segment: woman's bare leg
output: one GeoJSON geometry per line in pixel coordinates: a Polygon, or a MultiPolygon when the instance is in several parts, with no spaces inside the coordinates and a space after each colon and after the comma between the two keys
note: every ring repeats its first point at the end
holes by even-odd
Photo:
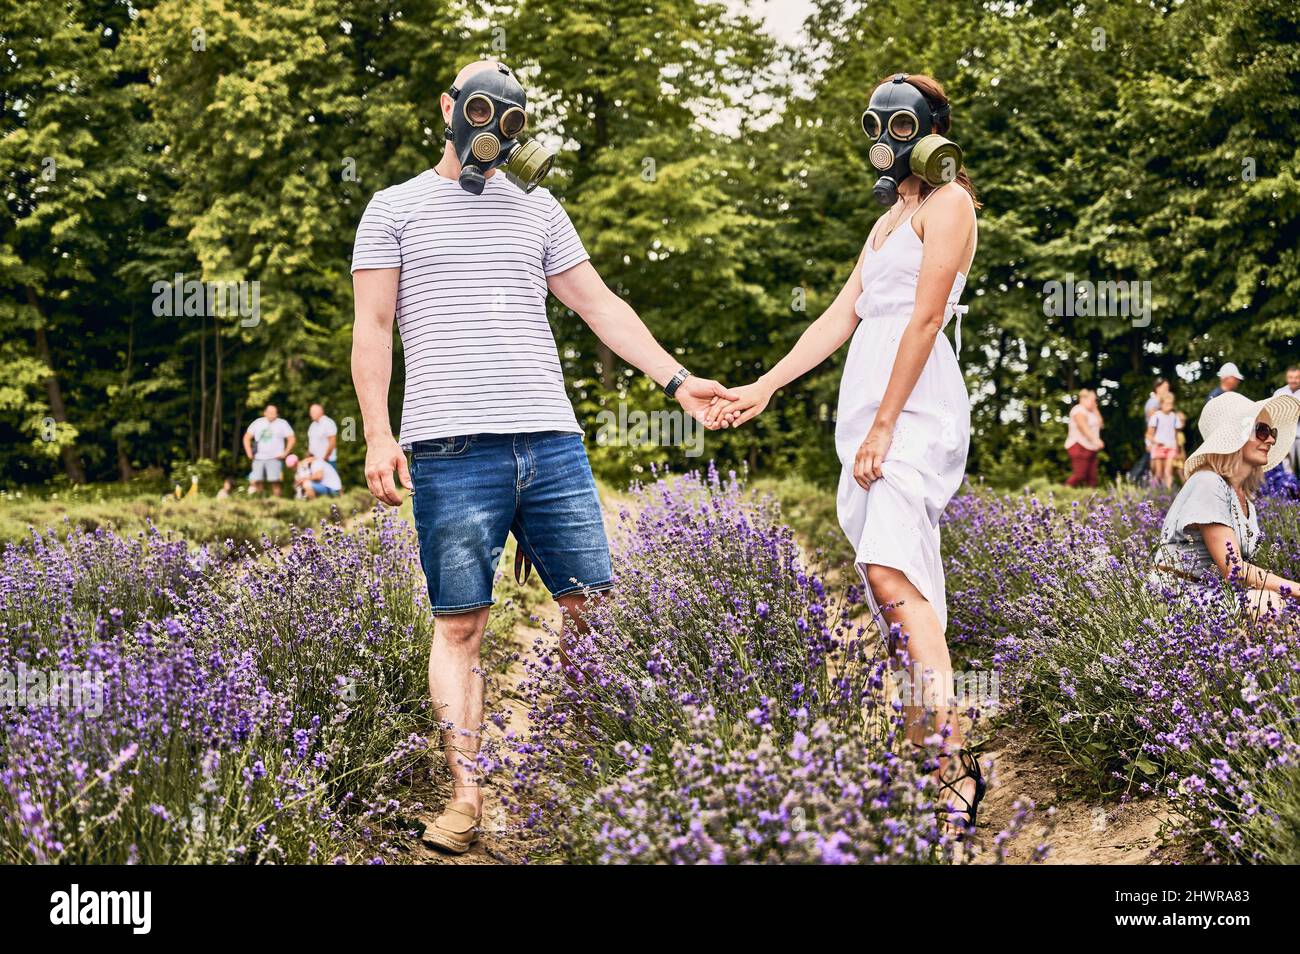
{"type": "MultiPolygon", "coordinates": [[[[962,746],[963,739],[958,714],[950,703],[949,692],[953,685],[951,660],[944,633],[933,607],[901,570],[882,565],[869,564],[866,571],[867,581],[878,604],[890,607],[883,611],[887,622],[900,628],[907,638],[907,649],[912,667],[911,675],[919,672],[924,679],[934,678],[933,686],[939,691],[937,700],[925,695],[917,702],[916,695],[923,691],[923,686],[911,685],[912,705],[904,705],[905,735],[914,744],[922,745],[926,737],[948,725],[947,746],[953,753],[962,746]],[[931,710],[934,714],[933,724],[928,714],[931,710]]],[[[942,779],[962,774],[963,770],[958,759],[942,757],[937,776],[942,779]]],[[[953,785],[969,804],[974,801],[976,786],[974,779],[967,776],[953,785]]]]}

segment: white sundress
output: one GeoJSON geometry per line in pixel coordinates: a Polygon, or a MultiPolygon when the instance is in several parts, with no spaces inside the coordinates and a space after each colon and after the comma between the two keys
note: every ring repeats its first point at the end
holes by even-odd
{"type": "MultiPolygon", "coordinates": [[[[919,378],[898,419],[880,478],[866,491],[853,478],[853,466],[858,449],[869,432],[889,382],[899,343],[913,312],[922,257],[922,243],[910,221],[916,210],[887,237],[879,250],[873,250],[869,238],[861,267],[862,292],[854,307],[860,320],[852,339],[841,382],[836,423],[836,448],[842,467],[837,500],[838,521],[855,550],[855,564],[865,586],[867,565],[876,564],[900,569],[933,607],[943,629],[947,623],[945,581],[940,554],[939,517],[963,481],[970,434],[970,401],[956,355],[946,336],[939,333],[919,378]]],[[[956,342],[960,350],[960,316],[967,308],[958,304],[967,277],[958,272],[948,297],[943,328],[957,315],[956,342]]],[[[868,585],[866,598],[883,634],[889,631],[868,585]]]]}

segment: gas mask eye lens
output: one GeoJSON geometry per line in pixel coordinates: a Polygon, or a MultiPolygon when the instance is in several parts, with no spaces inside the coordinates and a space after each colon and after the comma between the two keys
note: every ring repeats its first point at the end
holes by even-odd
{"type": "Polygon", "coordinates": [[[891,134],[895,139],[902,141],[908,141],[917,133],[918,123],[916,116],[908,110],[900,110],[890,118],[888,127],[891,134]]]}
{"type": "Polygon", "coordinates": [[[881,124],[879,116],[873,110],[869,109],[863,113],[861,121],[864,131],[869,138],[874,139],[880,138],[881,130],[881,124]]]}
{"type": "Polygon", "coordinates": [[[493,117],[495,110],[491,100],[481,94],[476,94],[468,98],[464,106],[464,115],[471,125],[476,127],[486,125],[493,117]]]}
{"type": "Polygon", "coordinates": [[[518,136],[523,130],[526,124],[526,116],[523,110],[518,107],[511,107],[504,112],[500,121],[500,131],[505,138],[512,139],[518,136]]]}

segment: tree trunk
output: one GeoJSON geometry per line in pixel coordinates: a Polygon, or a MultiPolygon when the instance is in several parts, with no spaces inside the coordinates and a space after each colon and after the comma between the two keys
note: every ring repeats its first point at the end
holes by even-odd
{"type": "Polygon", "coordinates": [[[197,459],[207,458],[208,417],[207,390],[207,349],[206,345],[207,315],[203,313],[200,318],[199,353],[199,385],[198,389],[199,407],[198,439],[197,444],[197,459]]]}
{"type": "MultiPolygon", "coordinates": [[[[44,317],[33,289],[28,285],[26,292],[28,302],[37,312],[39,317],[35,332],[35,340],[38,357],[49,371],[46,381],[47,396],[52,417],[56,423],[67,423],[66,409],[60,385],[55,370],[52,356],[43,322],[44,317]]],[[[86,479],[83,465],[79,454],[74,445],[67,445],[62,448],[61,454],[66,474],[72,483],[84,483],[86,479]]]]}
{"type": "Polygon", "coordinates": [[[119,474],[119,479],[124,482],[130,481],[134,477],[133,468],[126,447],[125,440],[121,437],[116,438],[116,449],[117,463],[119,474]]]}
{"type": "Polygon", "coordinates": [[[210,445],[214,459],[218,456],[221,445],[222,395],[223,352],[220,323],[214,319],[215,381],[212,417],[212,431],[210,445]]]}
{"type": "MultiPolygon", "coordinates": [[[[119,474],[119,479],[124,482],[130,481],[134,475],[127,444],[125,437],[119,435],[116,439],[116,455],[119,474]]],[[[130,383],[133,366],[134,327],[134,308],[132,308],[128,326],[128,342],[125,366],[123,373],[123,389],[125,393],[130,383]]]]}
{"type": "Polygon", "coordinates": [[[603,388],[607,391],[614,389],[616,381],[616,357],[611,348],[597,338],[596,347],[597,357],[600,364],[600,375],[603,388]]]}

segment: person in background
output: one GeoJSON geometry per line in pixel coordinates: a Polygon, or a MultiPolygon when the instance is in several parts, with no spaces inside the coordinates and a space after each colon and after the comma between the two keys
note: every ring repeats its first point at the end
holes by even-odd
{"type": "Polygon", "coordinates": [[[300,487],[306,499],[314,499],[319,496],[338,496],[342,490],[341,480],[335,468],[325,459],[309,456],[303,459],[296,482],[300,487]]]}
{"type": "Polygon", "coordinates": [[[1151,448],[1152,466],[1151,482],[1153,486],[1173,487],[1173,463],[1178,451],[1178,431],[1182,429],[1184,421],[1183,417],[1175,408],[1175,400],[1172,393],[1166,392],[1157,411],[1149,417],[1146,439],[1151,448]]]}
{"type": "Polygon", "coordinates": [[[1104,444],[1100,436],[1103,421],[1098,409],[1096,391],[1089,389],[1082,389],[1078,401],[1069,413],[1067,438],[1065,446],[1071,460],[1072,472],[1066,483],[1070,487],[1084,486],[1096,488],[1098,481],[1098,455],[1104,444]]]}
{"type": "Polygon", "coordinates": [[[273,496],[280,497],[284,458],[291,452],[296,440],[292,427],[283,419],[279,418],[277,406],[268,404],[265,409],[263,416],[252,422],[244,434],[243,443],[245,453],[252,462],[249,493],[260,493],[263,482],[270,482],[273,496]]]}
{"type": "Polygon", "coordinates": [[[1235,363],[1227,362],[1218,370],[1219,385],[1211,391],[1208,400],[1212,400],[1224,393],[1236,391],[1243,379],[1242,375],[1235,363]]]}
{"type": "Polygon", "coordinates": [[[337,461],[337,427],[334,421],[326,415],[321,404],[315,403],[308,409],[311,421],[308,432],[308,452],[310,456],[332,463],[337,461]]]}
{"type": "MultiPolygon", "coordinates": [[[[1286,370],[1286,384],[1277,390],[1274,396],[1287,396],[1300,400],[1300,366],[1292,365],[1286,370]]],[[[1294,475],[1300,476],[1300,433],[1288,450],[1283,463],[1288,472],[1294,475]]]]}
{"type": "Polygon", "coordinates": [[[305,499],[306,495],[302,485],[304,479],[309,478],[310,470],[308,462],[309,457],[298,458],[295,454],[290,454],[285,460],[286,467],[294,471],[293,479],[295,499],[305,499]]]}
{"type": "MultiPolygon", "coordinates": [[[[1163,377],[1157,377],[1151,393],[1145,403],[1143,412],[1144,420],[1144,433],[1149,425],[1151,416],[1159,410],[1162,398],[1165,394],[1172,393],[1168,380],[1163,377]]],[[[1142,483],[1148,478],[1151,460],[1151,443],[1148,439],[1145,443],[1144,453],[1129,473],[1129,480],[1134,483],[1142,483]]]]}
{"type": "Polygon", "coordinates": [[[1187,459],[1188,478],[1167,513],[1153,560],[1156,583],[1177,583],[1178,587],[1221,594],[1223,582],[1235,578],[1246,588],[1252,615],[1281,605],[1284,597],[1300,598],[1300,584],[1252,562],[1261,538],[1254,499],[1266,472],[1277,466],[1295,439],[1300,403],[1294,397],[1278,396],[1254,403],[1244,396],[1229,392],[1210,401],[1197,422],[1204,443],[1187,459]]]}
{"type": "Polygon", "coordinates": [[[228,499],[232,494],[234,489],[233,480],[227,476],[224,481],[223,485],[216,495],[218,499],[228,499]]]}
{"type": "Polygon", "coordinates": [[[1171,467],[1175,478],[1179,484],[1185,483],[1186,477],[1185,467],[1186,461],[1186,440],[1185,415],[1179,412],[1179,416],[1182,424],[1177,432],[1177,450],[1171,463],[1171,467]]]}

